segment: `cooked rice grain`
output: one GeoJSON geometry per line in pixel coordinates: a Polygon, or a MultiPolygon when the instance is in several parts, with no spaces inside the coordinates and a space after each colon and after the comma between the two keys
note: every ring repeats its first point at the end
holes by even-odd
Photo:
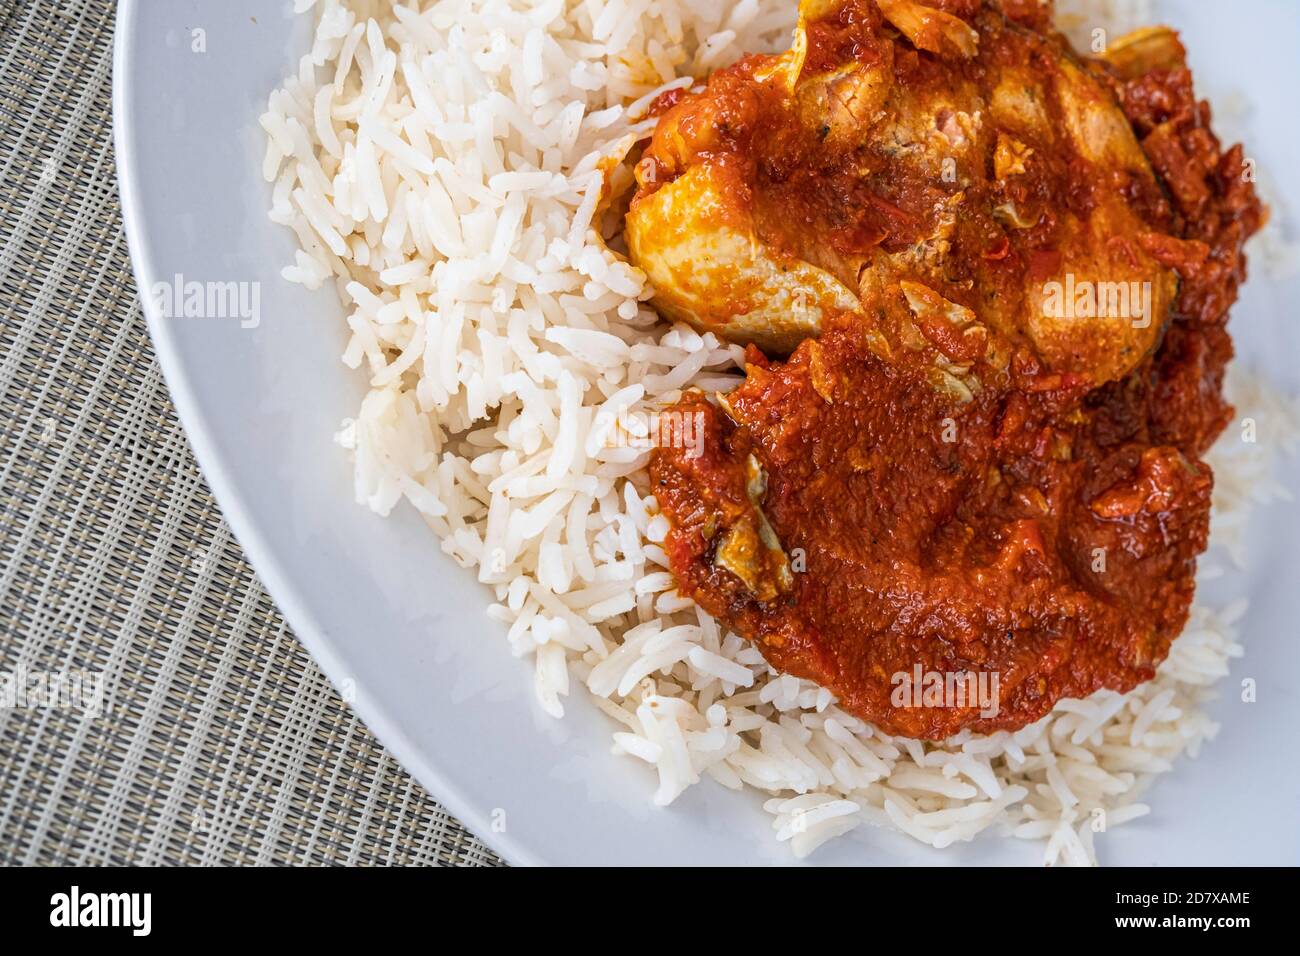
{"type": "MultiPolygon", "coordinates": [[[[651,127],[639,114],[659,88],[684,85],[746,52],[785,45],[794,5],[779,0],[703,3],[674,0],[453,0],[404,6],[385,0],[297,0],[296,9],[318,16],[313,47],[267,106],[265,177],[274,186],[270,218],[295,230],[301,247],[283,277],[315,288],[332,276],[349,314],[345,364],[369,377],[370,392],[337,437],[354,458],[357,501],[384,515],[404,501],[422,515],[449,554],[492,590],[491,616],[507,625],[510,650],[533,657],[540,706],[558,718],[575,682],[582,682],[613,721],[613,753],[653,764],[660,777],[654,801],[663,805],[706,776],[728,787],[767,791],[776,835],[800,856],[864,823],[891,827],[938,848],[991,830],[1044,842],[1044,863],[1094,863],[1093,834],[1147,813],[1138,799],[1152,779],[1217,732],[1204,710],[1212,685],[1242,651],[1235,634],[1241,606],[1218,611],[1200,604],[1156,679],[1124,696],[1106,692],[1062,704],[1044,719],[1013,734],[961,735],[939,745],[890,738],[839,709],[827,690],[771,670],[755,649],[673,592],[661,543],[667,530],[645,479],[647,421],[692,382],[722,389],[738,381],[741,350],[683,326],[667,328],[648,306],[645,276],[619,255],[618,220],[600,201],[632,184],[628,163],[608,164],[651,127]]],[[[1228,437],[1216,453],[1216,535],[1240,563],[1245,509],[1284,492],[1271,478],[1273,440],[1250,445],[1228,437]]],[[[1253,384],[1234,393],[1241,412],[1293,444],[1296,407],[1253,384]]]]}

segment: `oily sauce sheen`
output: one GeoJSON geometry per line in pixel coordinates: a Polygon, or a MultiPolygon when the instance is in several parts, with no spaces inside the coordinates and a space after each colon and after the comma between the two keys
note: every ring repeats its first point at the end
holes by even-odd
{"type": "MultiPolygon", "coordinates": [[[[1077,66],[1121,114],[1143,154],[1117,172],[1065,142],[1018,137],[1015,155],[982,156],[987,168],[964,173],[966,205],[937,260],[918,265],[904,257],[934,234],[936,213],[954,196],[953,186],[880,159],[895,143],[820,135],[763,74],[773,58],[752,57],[711,77],[706,88],[662,104],[661,131],[646,156],[664,166],[644,196],[681,173],[683,151],[733,171],[737,214],[754,217],[761,242],[809,260],[809,244],[826,249],[822,262],[877,276],[847,278],[860,307],[831,310],[789,354],[748,346],[745,382],[723,398],[688,392],[676,410],[704,421],[704,447],[658,447],[650,466],[653,491],[671,526],[666,548],[680,590],[757,646],[775,668],[828,686],[847,709],[891,733],[926,739],[1023,727],[1046,714],[1060,698],[1083,698],[1103,687],[1123,692],[1152,677],[1188,618],[1197,556],[1206,548],[1213,477],[1202,457],[1233,416],[1222,395],[1223,372],[1233,350],[1224,322],[1246,270],[1241,245],[1265,220],[1243,166],[1241,147],[1222,152],[1170,34],[1162,48],[1077,66]],[[1085,318],[1063,338],[1036,337],[1025,322],[1024,288],[1059,277],[1096,210],[1122,201],[1125,227],[1099,246],[1108,260],[1168,281],[1169,298],[1148,334],[1093,335],[1085,318]],[[998,674],[996,711],[977,701],[927,708],[897,701],[898,675],[915,673],[998,674]],[[1019,227],[986,214],[1012,195],[1019,227]],[[937,387],[936,367],[957,376],[968,388],[937,387]]],[[[981,83],[979,71],[1067,69],[1039,4],[950,0],[929,5],[978,33],[978,53],[961,53],[966,37],[944,20],[947,39],[930,37],[928,23],[891,25],[874,2],[855,0],[807,24],[806,74],[853,62],[889,65],[893,84],[902,89],[981,83]]]]}

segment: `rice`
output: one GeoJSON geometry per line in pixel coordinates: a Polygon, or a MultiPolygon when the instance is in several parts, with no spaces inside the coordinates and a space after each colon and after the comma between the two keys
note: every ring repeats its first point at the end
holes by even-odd
{"type": "MultiPolygon", "coordinates": [[[[274,185],[270,218],[293,229],[301,247],[282,276],[313,288],[332,278],[347,309],[351,338],[342,361],[369,380],[369,392],[336,439],[354,457],[356,501],[385,516],[403,502],[423,516],[450,557],[473,569],[492,595],[488,615],[507,626],[508,650],[535,660],[535,690],[542,709],[557,717],[580,684],[611,719],[612,753],[654,766],[660,782],[652,800],[664,805],[706,777],[726,787],[765,791],[775,836],[800,856],[863,825],[892,828],[938,849],[989,832],[1042,842],[1044,864],[1094,864],[1094,836],[1149,812],[1139,798],[1153,779],[1218,731],[1204,711],[1213,685],[1243,651],[1236,633],[1243,605],[1215,609],[1200,602],[1156,679],[1124,696],[1109,692],[1062,703],[1047,717],[1015,733],[961,734],[940,744],[891,738],[840,709],[827,689],[772,670],[756,650],[674,591],[662,545],[667,531],[644,474],[653,417],[692,384],[722,390],[740,381],[741,349],[684,326],[667,327],[649,307],[645,276],[621,257],[616,200],[633,182],[625,154],[652,126],[639,114],[659,89],[684,85],[747,51],[782,48],[788,40],[794,5],[776,0],[700,4],[667,0],[450,0],[405,6],[386,0],[297,0],[295,9],[318,17],[313,47],[268,103],[265,178],[274,185]]],[[[1216,542],[1240,565],[1246,511],[1286,492],[1271,478],[1274,449],[1296,442],[1296,404],[1234,374],[1232,397],[1270,440],[1248,443],[1230,434],[1214,452],[1216,542]]]]}

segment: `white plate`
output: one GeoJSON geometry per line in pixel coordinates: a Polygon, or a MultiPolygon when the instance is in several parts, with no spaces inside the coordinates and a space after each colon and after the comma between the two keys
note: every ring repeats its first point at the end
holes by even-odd
{"type": "MultiPolygon", "coordinates": [[[[353,503],[349,465],[331,439],[341,420],[355,412],[363,384],[337,360],[345,344],[342,310],[332,290],[311,293],[278,277],[294,251],[293,234],[267,220],[270,188],[259,175],[264,140],[257,122],[265,101],[309,44],[310,24],[282,0],[121,0],[115,62],[115,133],[122,203],[140,290],[180,274],[191,280],[260,282],[260,325],[245,329],[237,319],[165,319],[145,303],[155,348],[196,455],[229,523],[296,633],[389,751],[474,832],[514,863],[759,864],[792,862],[787,848],[776,844],[758,797],[701,783],[665,810],[651,806],[652,773],[637,761],[609,754],[611,724],[577,691],[562,722],[545,717],[533,700],[531,664],[510,657],[502,626],[484,616],[490,593],[449,559],[410,508],[382,520],[353,503]],[[207,52],[194,52],[196,30],[202,30],[207,52]]],[[[1243,627],[1247,648],[1214,709],[1223,733],[1196,761],[1184,761],[1150,793],[1153,815],[1101,838],[1101,861],[1116,864],[1289,863],[1300,861],[1300,774],[1292,729],[1300,726],[1297,553],[1300,509],[1288,503],[1255,515],[1248,575],[1233,575],[1215,594],[1248,593],[1252,605],[1243,627]],[[1258,703],[1242,704],[1236,689],[1245,676],[1259,680],[1258,703]]],[[[1229,16],[1216,3],[1168,2],[1161,12],[1185,32],[1201,93],[1246,95],[1250,152],[1265,177],[1286,185],[1300,148],[1293,97],[1300,84],[1300,8],[1287,0],[1235,3],[1229,16]]],[[[1242,363],[1292,391],[1300,391],[1293,341],[1300,282],[1278,283],[1256,275],[1233,314],[1242,363]]],[[[891,833],[865,828],[812,856],[817,863],[1034,863],[1040,846],[985,838],[940,853],[891,833]]],[[[1300,467],[1289,461],[1287,482],[1300,486],[1300,467]]]]}

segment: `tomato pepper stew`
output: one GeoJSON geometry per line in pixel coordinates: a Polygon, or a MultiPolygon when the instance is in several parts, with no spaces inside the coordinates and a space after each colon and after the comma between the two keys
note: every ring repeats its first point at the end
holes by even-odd
{"type": "Polygon", "coordinates": [[[666,549],[680,590],[759,648],[772,666],[831,688],[845,708],[893,734],[926,739],[1023,727],[1065,698],[1082,698],[1103,687],[1123,692],[1151,678],[1188,619],[1197,557],[1206,548],[1213,477],[1202,457],[1233,415],[1221,385],[1233,348],[1224,324],[1246,270],[1242,244],[1265,220],[1238,147],[1222,151],[1172,30],[1144,30],[1085,60],[1052,30],[1044,5],[1016,0],[853,0],[804,3],[794,50],[780,56],[752,56],[667,101],[637,171],[639,187],[628,214],[629,248],[654,281],[661,312],[748,345],[745,382],[725,396],[687,392],[677,409],[704,422],[704,443],[655,449],[651,485],[670,527],[666,549]],[[921,706],[898,691],[918,674],[997,675],[998,698],[921,706]]]}

